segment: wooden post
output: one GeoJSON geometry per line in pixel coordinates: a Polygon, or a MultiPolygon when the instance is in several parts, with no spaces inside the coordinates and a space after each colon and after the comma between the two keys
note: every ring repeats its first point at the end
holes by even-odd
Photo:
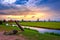
{"type": "Polygon", "coordinates": [[[21,31],[25,31],[24,30],[21,26],[16,20],[15,22],[21,30],[21,31]]]}

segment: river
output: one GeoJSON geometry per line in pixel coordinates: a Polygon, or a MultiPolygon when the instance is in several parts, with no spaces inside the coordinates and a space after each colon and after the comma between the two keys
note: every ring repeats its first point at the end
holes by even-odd
{"type": "Polygon", "coordinates": [[[51,33],[55,33],[60,34],[60,30],[51,29],[41,28],[32,27],[26,26],[21,26],[24,28],[29,28],[35,30],[36,30],[41,33],[45,33],[46,32],[51,33]]]}
{"type": "MultiPolygon", "coordinates": [[[[55,33],[60,34],[60,30],[51,29],[41,28],[34,27],[26,26],[21,26],[24,28],[29,28],[35,30],[36,30],[41,33],[45,33],[46,32],[51,33],[55,33]]],[[[15,27],[13,26],[18,26],[13,24],[12,26],[15,27]]],[[[7,26],[9,25],[7,24],[6,24],[7,26]]]]}

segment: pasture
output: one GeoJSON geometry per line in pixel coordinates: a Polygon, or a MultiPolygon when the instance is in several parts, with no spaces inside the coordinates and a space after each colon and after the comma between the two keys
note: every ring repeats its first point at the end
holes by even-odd
{"type": "Polygon", "coordinates": [[[35,27],[44,28],[55,29],[60,29],[60,22],[21,22],[19,23],[23,26],[28,26],[35,27]]]}
{"type": "MultiPolygon", "coordinates": [[[[38,32],[38,31],[25,28],[23,29],[26,31],[22,32],[19,32],[15,35],[19,36],[17,35],[23,35],[25,38],[25,40],[60,40],[60,34],[49,33],[45,33],[43,34],[38,32]]],[[[59,25],[60,27],[60,22],[19,22],[21,25],[26,26],[39,27],[44,27],[48,28],[59,29],[60,28],[59,25]]],[[[15,30],[22,31],[16,26],[12,27],[14,26],[6,26],[4,22],[3,24],[0,24],[0,31],[8,31],[15,30]]],[[[14,23],[12,23],[12,24],[16,24],[14,23]]],[[[10,23],[10,24],[11,24],[11,23],[10,23]]]]}

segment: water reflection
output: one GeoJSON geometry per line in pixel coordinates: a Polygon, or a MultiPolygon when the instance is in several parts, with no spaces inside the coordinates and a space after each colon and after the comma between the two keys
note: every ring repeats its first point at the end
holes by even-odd
{"type": "Polygon", "coordinates": [[[47,29],[42,28],[30,27],[26,26],[28,27],[23,26],[21,27],[33,29],[39,31],[41,33],[49,32],[49,33],[53,32],[54,33],[60,34],[60,30],[59,30],[47,29]]]}

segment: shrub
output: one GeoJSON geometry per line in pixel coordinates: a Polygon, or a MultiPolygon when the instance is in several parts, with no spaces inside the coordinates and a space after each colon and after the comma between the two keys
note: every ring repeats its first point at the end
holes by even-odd
{"type": "Polygon", "coordinates": [[[4,22],[0,21],[0,25],[4,22]]]}

